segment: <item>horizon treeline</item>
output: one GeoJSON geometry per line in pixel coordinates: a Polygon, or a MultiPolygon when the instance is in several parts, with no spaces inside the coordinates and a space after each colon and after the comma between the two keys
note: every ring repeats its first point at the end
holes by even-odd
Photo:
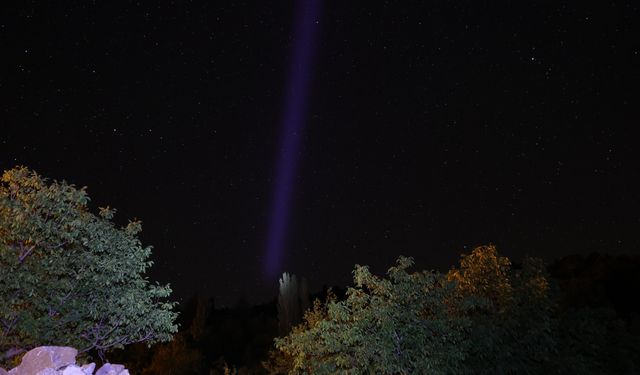
{"type": "MultiPolygon", "coordinates": [[[[633,299],[640,291],[640,256],[628,255],[605,255],[594,253],[587,255],[569,255],[556,260],[538,269],[540,275],[544,275],[545,305],[529,304],[546,318],[542,332],[547,341],[537,342],[530,345],[550,345],[546,358],[529,370],[519,367],[518,371],[535,373],[542,368],[549,373],[632,373],[639,367],[640,329],[640,312],[633,299]]],[[[180,331],[173,342],[148,348],[142,345],[134,345],[122,351],[112,353],[113,358],[125,363],[136,372],[150,374],[167,368],[177,374],[268,374],[305,372],[292,369],[293,357],[275,348],[273,340],[287,338],[279,333],[278,295],[270,302],[251,306],[244,304],[234,307],[216,308],[213,300],[195,296],[180,307],[180,331]]],[[[344,303],[349,297],[349,286],[335,286],[309,295],[311,306],[302,324],[294,328],[298,334],[308,332],[312,325],[327,319],[328,305],[344,303]]],[[[504,336],[515,336],[519,345],[528,346],[531,338],[521,312],[520,316],[510,322],[511,326],[503,331],[504,336]]],[[[504,363],[498,366],[474,369],[477,374],[515,367],[504,363]]],[[[513,275],[522,271],[524,267],[521,263],[511,265],[509,260],[496,254],[494,258],[506,260],[513,275]]],[[[496,361],[504,344],[503,337],[490,344],[499,352],[492,355],[496,361]]],[[[505,322],[505,316],[487,314],[485,310],[485,327],[497,318],[505,322]]],[[[506,350],[505,355],[512,357],[517,355],[506,350]]],[[[515,366],[523,366],[521,362],[514,360],[515,366]]],[[[359,291],[371,292],[366,286],[359,291]]],[[[490,282],[484,286],[490,288],[490,282]]]]}

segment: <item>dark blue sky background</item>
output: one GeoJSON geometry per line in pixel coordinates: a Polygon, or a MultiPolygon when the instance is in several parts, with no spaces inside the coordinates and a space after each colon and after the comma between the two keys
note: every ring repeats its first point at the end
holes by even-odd
{"type": "MultiPolygon", "coordinates": [[[[551,260],[569,253],[639,253],[640,218],[638,138],[640,67],[640,5],[633,0],[589,3],[582,1],[470,1],[363,2],[325,1],[298,177],[285,262],[287,270],[308,278],[315,289],[324,284],[346,285],[354,264],[370,264],[375,272],[384,272],[400,254],[415,256],[418,267],[447,269],[470,247],[491,242],[516,261],[526,253],[551,260]]],[[[155,247],[152,278],[171,283],[180,299],[198,291],[215,296],[221,304],[231,304],[243,297],[253,302],[276,298],[277,280],[265,281],[261,274],[283,99],[292,37],[293,2],[64,2],[20,1],[0,4],[0,166],[3,170],[22,163],[44,175],[88,186],[94,204],[117,207],[119,221],[138,216],[144,223],[143,241],[155,247]]]]}

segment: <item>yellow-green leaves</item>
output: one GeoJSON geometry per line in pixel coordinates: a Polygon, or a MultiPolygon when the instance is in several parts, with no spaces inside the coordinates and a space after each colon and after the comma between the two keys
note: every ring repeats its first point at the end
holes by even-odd
{"type": "Polygon", "coordinates": [[[272,353],[271,369],[287,370],[290,374],[405,374],[536,373],[554,344],[549,335],[549,307],[547,295],[548,286],[541,262],[527,259],[521,271],[513,272],[509,259],[499,256],[494,246],[484,246],[463,257],[459,269],[454,269],[446,275],[432,271],[408,272],[414,264],[412,258],[400,257],[395,265],[388,270],[386,278],[372,275],[367,266],[356,266],[353,272],[354,287],[348,289],[345,300],[336,302],[335,297],[323,304],[316,300],[312,310],[305,315],[305,321],[285,337],[276,339],[275,345],[280,354],[272,353]],[[281,365],[284,359],[288,360],[288,367],[281,365]],[[273,365],[279,357],[280,366],[273,365]]]}

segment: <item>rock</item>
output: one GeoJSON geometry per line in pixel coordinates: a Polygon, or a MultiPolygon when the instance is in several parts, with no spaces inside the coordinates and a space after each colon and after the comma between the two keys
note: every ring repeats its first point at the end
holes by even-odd
{"type": "Polygon", "coordinates": [[[91,364],[86,364],[82,366],[82,371],[83,371],[85,375],[93,375],[93,373],[95,369],[95,363],[89,363],[91,364]]]}
{"type": "Polygon", "coordinates": [[[77,350],[69,347],[44,346],[33,349],[25,354],[19,366],[15,368],[16,372],[10,374],[15,375],[32,375],[36,374],[43,375],[49,375],[46,373],[39,374],[41,371],[49,369],[56,370],[69,365],[75,364],[75,358],[77,354],[77,350]]]}
{"type": "Polygon", "coordinates": [[[118,375],[125,369],[123,365],[106,363],[94,374],[97,375],[118,375]]]}
{"type": "MultiPolygon", "coordinates": [[[[0,368],[0,375],[93,375],[96,367],[96,363],[91,363],[80,366],[76,365],[75,360],[77,353],[76,349],[68,347],[44,346],[33,349],[25,354],[19,366],[14,368],[9,371],[0,368]]],[[[130,375],[128,370],[123,365],[106,363],[94,375],[130,375]]]]}
{"type": "Polygon", "coordinates": [[[62,371],[62,375],[86,375],[86,372],[81,368],[75,365],[72,365],[67,367],[62,371]]]}

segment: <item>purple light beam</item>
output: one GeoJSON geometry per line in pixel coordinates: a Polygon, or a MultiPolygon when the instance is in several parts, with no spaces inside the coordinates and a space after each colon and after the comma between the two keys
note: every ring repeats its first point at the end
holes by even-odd
{"type": "Polygon", "coordinates": [[[313,61],[315,53],[316,36],[318,32],[321,0],[298,0],[296,6],[293,51],[285,94],[284,110],[281,127],[280,147],[277,159],[276,177],[273,182],[272,203],[268,226],[265,269],[267,276],[272,277],[277,276],[281,270],[289,219],[300,146],[304,128],[304,120],[308,105],[309,90],[313,61]]]}

